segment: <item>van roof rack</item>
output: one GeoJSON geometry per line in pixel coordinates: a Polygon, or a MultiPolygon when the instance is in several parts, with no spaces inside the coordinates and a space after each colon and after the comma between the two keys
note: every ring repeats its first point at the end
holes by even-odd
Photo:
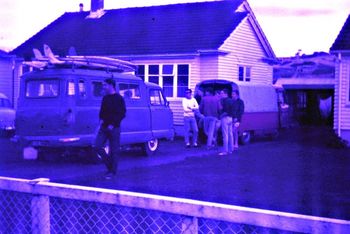
{"type": "Polygon", "coordinates": [[[44,45],[44,57],[38,49],[34,48],[33,50],[35,57],[35,59],[31,61],[26,61],[22,64],[29,66],[40,69],[53,68],[76,68],[98,70],[103,70],[119,72],[132,72],[136,71],[137,67],[135,64],[125,61],[113,58],[101,56],[79,56],[75,55],[63,57],[56,57],[53,53],[48,45],[44,45]]]}

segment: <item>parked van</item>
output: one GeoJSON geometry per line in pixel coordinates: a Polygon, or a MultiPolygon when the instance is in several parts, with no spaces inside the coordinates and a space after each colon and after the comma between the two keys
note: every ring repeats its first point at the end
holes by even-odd
{"type": "Polygon", "coordinates": [[[15,110],[12,105],[10,101],[7,96],[2,93],[0,93],[0,135],[5,134],[3,135],[8,135],[13,133],[15,129],[15,110]]]}
{"type": "Polygon", "coordinates": [[[245,109],[239,129],[240,141],[244,144],[248,143],[251,139],[251,135],[266,134],[274,136],[278,134],[278,130],[282,124],[281,112],[286,112],[285,109],[289,107],[283,101],[283,96],[278,93],[283,91],[276,89],[271,85],[259,84],[255,84],[244,82],[235,82],[224,80],[206,80],[197,84],[195,90],[196,94],[199,90],[203,91],[211,86],[215,90],[229,89],[229,96],[231,96],[233,90],[239,90],[240,98],[244,101],[245,109]]]}
{"type": "Polygon", "coordinates": [[[91,152],[99,122],[99,111],[103,95],[103,81],[107,78],[113,78],[116,82],[116,89],[124,98],[127,110],[126,115],[121,124],[121,145],[139,145],[149,155],[153,154],[158,148],[160,138],[172,139],[174,135],[173,122],[173,116],[162,90],[159,86],[151,83],[145,83],[142,79],[131,74],[125,74],[102,69],[86,69],[63,66],[53,66],[24,74],[20,81],[20,92],[16,117],[16,135],[14,139],[20,141],[26,147],[33,147],[40,153],[56,151],[69,153],[76,152],[86,153],[91,152]]]}

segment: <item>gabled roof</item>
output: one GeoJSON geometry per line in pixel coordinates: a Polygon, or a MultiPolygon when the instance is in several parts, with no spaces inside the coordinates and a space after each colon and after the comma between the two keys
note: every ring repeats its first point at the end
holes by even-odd
{"type": "Polygon", "coordinates": [[[350,14],[337,37],[335,41],[330,49],[332,51],[346,51],[346,50],[350,51],[350,14]]]}
{"type": "Polygon", "coordinates": [[[64,56],[72,45],[74,46],[78,54],[89,55],[102,55],[107,56],[130,55],[171,54],[186,53],[194,53],[200,50],[216,50],[224,42],[246,16],[248,12],[236,12],[237,9],[245,0],[227,0],[221,1],[192,3],[158,6],[109,10],[99,19],[86,19],[90,12],[66,13],[14,50],[11,53],[21,57],[32,58],[32,48],[42,48],[43,44],[47,44],[59,55],[64,56]]]}

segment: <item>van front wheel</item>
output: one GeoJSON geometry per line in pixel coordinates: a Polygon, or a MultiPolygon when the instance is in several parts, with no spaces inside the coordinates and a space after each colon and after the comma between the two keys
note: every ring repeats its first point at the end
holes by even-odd
{"type": "Polygon", "coordinates": [[[144,153],[148,156],[150,156],[154,155],[157,150],[159,146],[159,141],[158,139],[154,139],[149,141],[145,143],[144,142],[143,149],[144,153]]]}

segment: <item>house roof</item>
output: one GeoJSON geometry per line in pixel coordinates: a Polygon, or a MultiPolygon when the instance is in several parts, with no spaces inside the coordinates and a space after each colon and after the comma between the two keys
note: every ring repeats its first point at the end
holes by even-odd
{"type": "Polygon", "coordinates": [[[350,14],[337,37],[335,41],[330,49],[332,51],[344,51],[349,50],[350,52],[350,14]]]}
{"type": "Polygon", "coordinates": [[[15,49],[11,53],[27,59],[32,58],[32,48],[42,48],[43,44],[48,44],[56,54],[64,56],[72,45],[74,46],[78,54],[111,56],[130,55],[170,54],[187,53],[194,53],[200,50],[217,50],[247,15],[247,12],[236,12],[237,9],[245,0],[228,0],[226,1],[202,2],[159,6],[105,10],[105,14],[100,19],[86,19],[90,12],[66,13],[15,49]]]}

